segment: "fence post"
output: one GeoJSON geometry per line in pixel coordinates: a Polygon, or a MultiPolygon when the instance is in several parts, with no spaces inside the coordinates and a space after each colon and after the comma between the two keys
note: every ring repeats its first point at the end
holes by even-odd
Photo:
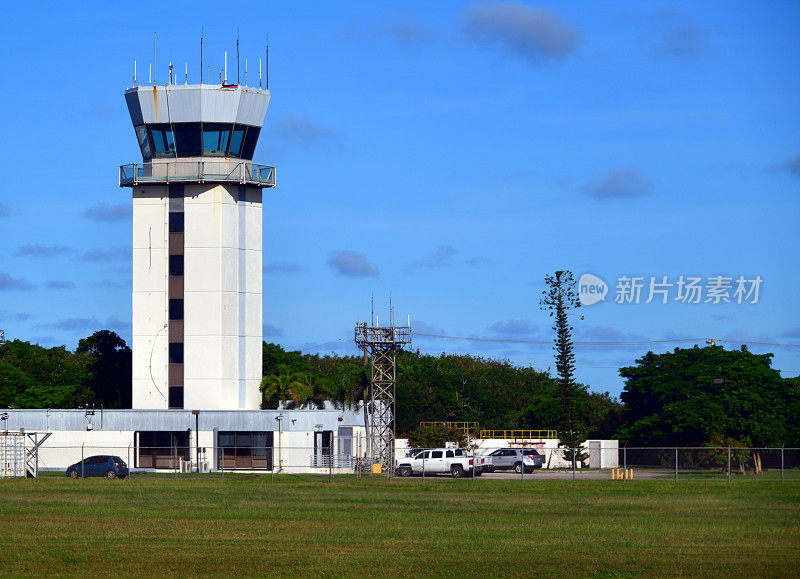
{"type": "Polygon", "coordinates": [[[473,458],[472,479],[474,483],[475,477],[476,479],[475,474],[478,467],[477,455],[475,450],[473,448],[473,455],[472,460],[473,458]]]}
{"type": "Polygon", "coordinates": [[[177,446],[175,442],[173,445],[173,457],[174,475],[176,482],[178,479],[178,475],[177,454],[177,446]]]}
{"type": "Polygon", "coordinates": [[[224,450],[222,446],[219,446],[217,455],[219,462],[220,466],[221,478],[224,482],[224,450]]]}
{"type": "Polygon", "coordinates": [[[675,451],[675,481],[677,484],[678,480],[678,449],[676,446],[675,451]]]}
{"type": "Polygon", "coordinates": [[[81,446],[81,477],[83,478],[85,473],[84,472],[84,444],[86,443],[82,443],[81,446]]]}
{"type": "Polygon", "coordinates": [[[424,484],[425,480],[425,453],[429,451],[427,451],[423,450],[422,459],[422,481],[424,484]]]}
{"type": "Polygon", "coordinates": [[[575,478],[576,460],[576,453],[574,447],[572,450],[572,481],[575,482],[575,478]]]}
{"type": "Polygon", "coordinates": [[[127,478],[129,482],[132,475],[132,467],[130,458],[131,454],[131,444],[129,444],[127,451],[127,456],[128,462],[127,460],[128,468],[128,474],[127,478]]]}
{"type": "Polygon", "coordinates": [[[624,448],[623,456],[624,460],[624,468],[627,469],[627,443],[624,448]]]}
{"type": "Polygon", "coordinates": [[[784,480],[784,447],[781,447],[781,484],[783,484],[784,480]]]}
{"type": "Polygon", "coordinates": [[[330,450],[331,451],[329,457],[329,483],[333,483],[334,482],[333,467],[333,459],[332,446],[330,450]]]}
{"type": "Polygon", "coordinates": [[[395,442],[393,437],[392,441],[389,447],[389,458],[387,466],[387,473],[388,483],[393,481],[394,468],[395,458],[395,442]]]}
{"type": "Polygon", "coordinates": [[[524,482],[524,475],[525,467],[524,458],[524,454],[522,454],[521,457],[521,472],[520,470],[521,477],[521,481],[524,482]]]}
{"type": "Polygon", "coordinates": [[[727,448],[727,482],[730,483],[731,477],[731,448],[729,445],[727,448]]]}

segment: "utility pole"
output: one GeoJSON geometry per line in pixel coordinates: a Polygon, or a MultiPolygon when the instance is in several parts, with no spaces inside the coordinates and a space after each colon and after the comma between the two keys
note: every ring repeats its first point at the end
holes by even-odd
{"type": "Polygon", "coordinates": [[[394,309],[390,308],[390,326],[369,325],[357,322],[355,330],[355,341],[358,348],[364,351],[365,360],[369,353],[371,369],[370,392],[366,399],[370,401],[370,421],[367,434],[368,448],[372,458],[380,462],[391,476],[394,459],[395,424],[396,364],[396,354],[404,346],[411,343],[411,327],[394,327],[394,309]]]}

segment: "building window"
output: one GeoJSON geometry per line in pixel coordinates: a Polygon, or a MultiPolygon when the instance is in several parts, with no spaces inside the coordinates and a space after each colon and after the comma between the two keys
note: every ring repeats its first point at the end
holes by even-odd
{"type": "Polygon", "coordinates": [[[143,158],[146,161],[152,159],[152,153],[148,136],[147,131],[147,127],[143,125],[135,127],[135,130],[143,158]]]}
{"type": "Polygon", "coordinates": [[[184,346],[183,342],[169,342],[169,363],[183,364],[184,359],[184,346]]]}
{"type": "Polygon", "coordinates": [[[203,155],[208,156],[218,156],[223,157],[227,155],[229,139],[231,131],[232,125],[228,124],[203,123],[203,155]]]}
{"type": "Polygon", "coordinates": [[[169,276],[184,276],[184,255],[169,255],[169,276]]]}
{"type": "Polygon", "coordinates": [[[184,320],[184,306],[183,299],[169,299],[169,320],[184,320]]]}
{"type": "Polygon", "coordinates": [[[168,402],[171,409],[182,409],[184,406],[184,386],[169,386],[169,398],[168,402]]]}
{"type": "Polygon", "coordinates": [[[169,233],[180,233],[184,232],[184,213],[180,212],[169,212],[169,233]]]}
{"type": "Polygon", "coordinates": [[[201,136],[201,128],[200,123],[173,123],[175,134],[175,144],[178,157],[194,157],[202,155],[201,136]]]}
{"type": "Polygon", "coordinates": [[[136,449],[135,455],[136,463],[136,468],[176,468],[180,458],[186,461],[190,460],[189,431],[140,431],[135,433],[136,449]]]}
{"type": "Polygon", "coordinates": [[[246,127],[241,125],[236,125],[232,133],[230,144],[230,157],[239,157],[241,152],[242,145],[244,138],[246,127]]]}
{"type": "Polygon", "coordinates": [[[173,133],[169,124],[162,125],[149,125],[150,133],[153,145],[153,156],[157,158],[170,157],[175,157],[175,143],[173,133]]]}
{"type": "Polygon", "coordinates": [[[221,466],[225,469],[262,469],[271,470],[273,463],[273,432],[253,432],[249,431],[237,432],[228,431],[218,433],[218,443],[221,453],[220,460],[224,461],[221,466]]]}
{"type": "Polygon", "coordinates": [[[248,126],[241,152],[241,158],[249,160],[252,160],[256,146],[260,131],[259,127],[248,126]]]}

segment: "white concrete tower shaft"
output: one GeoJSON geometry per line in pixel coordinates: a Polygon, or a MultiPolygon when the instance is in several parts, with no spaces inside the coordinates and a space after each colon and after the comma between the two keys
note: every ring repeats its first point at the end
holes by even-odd
{"type": "Polygon", "coordinates": [[[140,87],[128,90],[125,96],[144,162],[120,167],[120,185],[133,188],[133,408],[252,409],[259,408],[262,361],[262,188],[275,186],[275,168],[251,162],[269,102],[270,92],[249,87],[205,85],[140,87]]]}

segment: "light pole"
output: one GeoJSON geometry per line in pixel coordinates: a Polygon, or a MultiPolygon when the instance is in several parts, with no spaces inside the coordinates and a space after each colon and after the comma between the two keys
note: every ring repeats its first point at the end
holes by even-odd
{"type": "MultiPolygon", "coordinates": [[[[279,457],[278,471],[280,472],[282,468],[282,424],[283,416],[284,415],[280,414],[275,418],[278,422],[279,433],[278,437],[279,457]]],[[[273,472],[274,470],[274,464],[273,466],[273,472]]]]}
{"type": "Polygon", "coordinates": [[[195,417],[196,421],[195,433],[196,445],[196,471],[199,475],[200,472],[199,461],[200,456],[199,454],[200,450],[199,443],[199,418],[200,410],[193,410],[192,413],[195,417]]]}

